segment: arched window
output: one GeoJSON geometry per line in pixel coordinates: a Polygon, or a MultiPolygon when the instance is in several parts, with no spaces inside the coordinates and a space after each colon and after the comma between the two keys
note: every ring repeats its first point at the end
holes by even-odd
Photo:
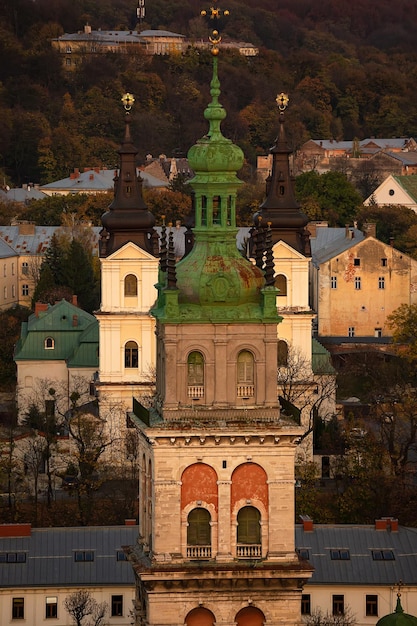
{"type": "Polygon", "coordinates": [[[215,617],[212,612],[207,609],[203,607],[197,607],[190,612],[185,619],[185,626],[214,626],[215,622],[215,617]]]}
{"type": "Polygon", "coordinates": [[[187,373],[188,395],[189,398],[198,398],[204,396],[204,356],[199,351],[193,351],[188,355],[187,364],[187,373]]]}
{"type": "Polygon", "coordinates": [[[237,361],[237,396],[242,398],[254,396],[254,358],[251,352],[244,350],[239,353],[237,361]]]}
{"type": "Polygon", "coordinates": [[[51,337],[47,337],[44,342],[44,348],[46,349],[53,350],[54,348],[54,339],[51,337]]]}
{"type": "Polygon", "coordinates": [[[187,521],[188,522],[187,531],[187,558],[201,559],[203,558],[211,558],[211,528],[210,524],[211,518],[209,511],[203,508],[195,508],[189,513],[187,521]]]}
{"type": "Polygon", "coordinates": [[[234,621],[237,626],[263,626],[266,621],[264,614],[258,608],[250,606],[251,607],[246,607],[240,610],[236,616],[234,621]]]}
{"type": "Polygon", "coordinates": [[[279,290],[278,296],[286,296],[287,294],[287,279],[285,275],[281,274],[280,274],[275,277],[275,285],[279,290]]]}
{"type": "Polygon", "coordinates": [[[261,556],[261,528],[260,524],[261,518],[259,510],[251,506],[246,506],[239,510],[237,517],[237,556],[241,558],[257,558],[261,556]]]}
{"type": "Polygon", "coordinates": [[[277,361],[278,367],[287,367],[288,365],[288,345],[284,340],[280,340],[279,339],[277,349],[278,347],[277,361]]]}
{"type": "Polygon", "coordinates": [[[132,297],[137,296],[137,279],[135,275],[131,274],[130,274],[125,277],[124,282],[124,295],[127,297],[132,297]]]}
{"type": "Polygon", "coordinates": [[[133,341],[128,341],[125,346],[125,368],[138,368],[138,347],[137,343],[133,341]]]}

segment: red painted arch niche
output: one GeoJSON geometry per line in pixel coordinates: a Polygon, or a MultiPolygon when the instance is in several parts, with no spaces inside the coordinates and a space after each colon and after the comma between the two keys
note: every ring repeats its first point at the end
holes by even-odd
{"type": "Polygon", "coordinates": [[[182,511],[189,503],[197,501],[203,501],[209,505],[212,505],[217,512],[218,507],[218,498],[217,475],[216,471],[209,465],[202,463],[196,463],[186,468],[182,474],[181,505],[182,511]]]}
{"type": "Polygon", "coordinates": [[[202,607],[198,607],[190,611],[185,619],[186,626],[213,626],[215,623],[215,617],[211,611],[207,609],[202,607]]]}
{"type": "Polygon", "coordinates": [[[262,502],[267,512],[269,499],[268,494],[267,475],[264,469],[260,466],[254,463],[246,463],[237,467],[232,474],[231,501],[231,509],[233,512],[236,503],[242,500],[251,500],[255,499],[262,502]]]}
{"type": "Polygon", "coordinates": [[[258,608],[249,606],[244,608],[237,613],[235,620],[236,626],[263,626],[265,623],[265,617],[262,611],[261,612],[258,608]]]}

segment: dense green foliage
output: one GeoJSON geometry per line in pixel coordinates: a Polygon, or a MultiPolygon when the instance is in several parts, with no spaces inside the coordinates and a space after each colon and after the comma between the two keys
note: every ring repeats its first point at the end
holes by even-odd
{"type": "Polygon", "coordinates": [[[91,254],[91,245],[83,245],[82,241],[74,236],[70,241],[65,241],[64,237],[58,238],[55,233],[47,250],[40,269],[39,280],[36,286],[32,302],[44,302],[52,304],[63,298],[71,301],[73,295],[76,295],[79,306],[90,313],[99,307],[99,279],[95,271],[91,254]]]}
{"type": "MultiPolygon", "coordinates": [[[[115,151],[123,131],[123,117],[120,104],[120,94],[128,90],[136,96],[136,104],[132,113],[132,130],[142,159],[149,153],[184,153],[207,129],[202,114],[209,98],[210,54],[192,48],[184,55],[151,58],[140,55],[102,55],[86,62],[74,73],[64,71],[59,55],[51,46],[51,39],[65,32],[76,32],[88,22],[95,28],[133,28],[135,4],[129,0],[4,0],[0,6],[0,112],[2,123],[0,130],[0,167],[14,184],[33,181],[43,183],[67,175],[75,167],[98,165],[114,166],[118,160],[115,151]]],[[[414,36],[417,26],[417,6],[413,0],[400,0],[394,5],[386,0],[353,0],[346,5],[335,0],[279,0],[242,1],[229,0],[231,14],[222,36],[250,42],[260,47],[259,57],[247,59],[230,52],[223,52],[221,62],[222,102],[229,112],[224,124],[224,132],[240,144],[250,162],[270,147],[278,131],[274,98],[280,90],[289,91],[288,128],[294,148],[309,137],[320,138],[350,139],[371,136],[417,136],[417,114],[414,101],[417,60],[414,36]]],[[[165,28],[192,37],[205,37],[208,29],[199,16],[201,0],[146,0],[146,27],[165,28]]]]}

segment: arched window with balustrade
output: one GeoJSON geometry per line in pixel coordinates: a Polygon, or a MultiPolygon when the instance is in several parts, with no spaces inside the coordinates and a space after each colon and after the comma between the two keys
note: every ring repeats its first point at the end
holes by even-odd
{"type": "Polygon", "coordinates": [[[189,353],[187,361],[187,394],[188,398],[200,398],[204,396],[204,357],[202,353],[198,351],[193,351],[189,353]]]}
{"type": "Polygon", "coordinates": [[[194,508],[189,514],[187,520],[187,558],[196,559],[204,559],[211,558],[212,551],[211,548],[211,517],[209,511],[204,508],[194,508]]]}
{"type": "Polygon", "coordinates": [[[237,517],[237,556],[241,558],[258,558],[262,555],[261,542],[261,515],[258,509],[252,506],[245,506],[239,510],[237,517]]]}
{"type": "Polygon", "coordinates": [[[254,361],[254,356],[249,350],[243,350],[238,354],[237,363],[237,396],[241,398],[249,398],[255,396],[254,361]]]}

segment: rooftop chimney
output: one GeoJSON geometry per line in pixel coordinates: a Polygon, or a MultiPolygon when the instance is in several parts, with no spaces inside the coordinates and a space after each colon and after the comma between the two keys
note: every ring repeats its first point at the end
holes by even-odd
{"type": "Polygon", "coordinates": [[[314,529],[313,524],[313,520],[307,515],[300,515],[300,519],[303,525],[303,528],[304,532],[312,532],[314,529]]]}
{"type": "Polygon", "coordinates": [[[31,523],[24,523],[20,524],[0,524],[0,537],[26,537],[31,536],[31,523]]]}
{"type": "Polygon", "coordinates": [[[48,306],[49,306],[47,303],[37,302],[35,304],[35,316],[38,318],[40,313],[48,310],[48,306]]]}
{"type": "Polygon", "coordinates": [[[381,530],[394,532],[398,532],[398,519],[397,519],[390,517],[382,517],[384,518],[376,519],[375,522],[375,530],[381,530]]]}

